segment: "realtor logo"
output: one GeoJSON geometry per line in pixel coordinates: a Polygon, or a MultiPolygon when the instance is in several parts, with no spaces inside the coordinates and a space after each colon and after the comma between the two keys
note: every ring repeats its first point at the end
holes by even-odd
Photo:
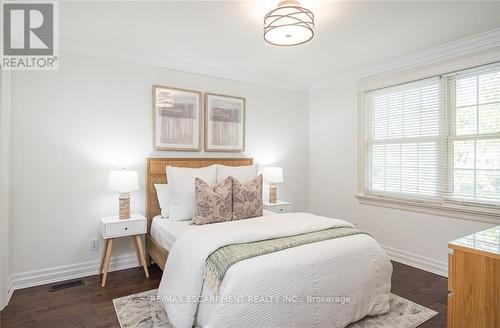
{"type": "Polygon", "coordinates": [[[3,30],[1,43],[2,47],[0,67],[5,70],[51,70],[58,69],[58,29],[57,2],[17,2],[2,2],[2,12],[3,30]]]}

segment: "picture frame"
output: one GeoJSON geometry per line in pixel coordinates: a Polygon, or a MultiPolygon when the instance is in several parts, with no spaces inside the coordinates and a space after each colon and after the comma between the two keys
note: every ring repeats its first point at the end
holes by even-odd
{"type": "Polygon", "coordinates": [[[205,125],[204,133],[205,139],[204,146],[206,152],[241,152],[245,150],[246,110],[246,98],[210,93],[205,93],[204,101],[205,115],[205,125]]]}
{"type": "Polygon", "coordinates": [[[201,151],[203,121],[202,110],[202,93],[198,91],[171,87],[158,85],[153,85],[153,144],[155,150],[166,151],[201,151]]]}

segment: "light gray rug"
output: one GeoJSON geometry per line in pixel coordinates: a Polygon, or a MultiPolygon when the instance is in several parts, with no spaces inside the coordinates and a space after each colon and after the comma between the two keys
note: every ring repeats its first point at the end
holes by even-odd
{"type": "MultiPolygon", "coordinates": [[[[119,321],[122,328],[173,328],[168,322],[167,315],[161,303],[153,301],[157,293],[156,289],[112,300],[119,321]]],[[[390,311],[383,315],[372,317],[367,317],[357,322],[351,324],[346,328],[414,328],[438,314],[439,313],[393,294],[391,294],[390,303],[390,311]]]]}

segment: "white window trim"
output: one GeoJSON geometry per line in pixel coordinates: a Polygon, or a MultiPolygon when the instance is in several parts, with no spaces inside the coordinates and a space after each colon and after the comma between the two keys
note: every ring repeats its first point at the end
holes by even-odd
{"type": "Polygon", "coordinates": [[[445,203],[412,199],[407,199],[400,197],[393,197],[385,195],[379,195],[367,193],[365,188],[367,176],[366,165],[367,132],[366,119],[366,108],[365,104],[366,98],[366,91],[360,91],[358,94],[358,175],[357,192],[356,196],[360,203],[366,205],[370,205],[428,214],[489,223],[500,224],[500,210],[491,207],[471,204],[465,205],[450,203],[445,203]]]}

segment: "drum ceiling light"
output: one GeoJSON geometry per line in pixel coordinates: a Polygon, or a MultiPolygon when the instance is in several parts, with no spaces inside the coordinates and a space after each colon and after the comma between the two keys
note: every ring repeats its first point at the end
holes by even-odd
{"type": "Polygon", "coordinates": [[[311,11],[303,7],[301,7],[299,2],[295,0],[286,0],[280,2],[277,8],[269,12],[264,19],[264,38],[269,44],[280,46],[292,46],[305,43],[312,39],[314,35],[314,16],[311,11]]]}

